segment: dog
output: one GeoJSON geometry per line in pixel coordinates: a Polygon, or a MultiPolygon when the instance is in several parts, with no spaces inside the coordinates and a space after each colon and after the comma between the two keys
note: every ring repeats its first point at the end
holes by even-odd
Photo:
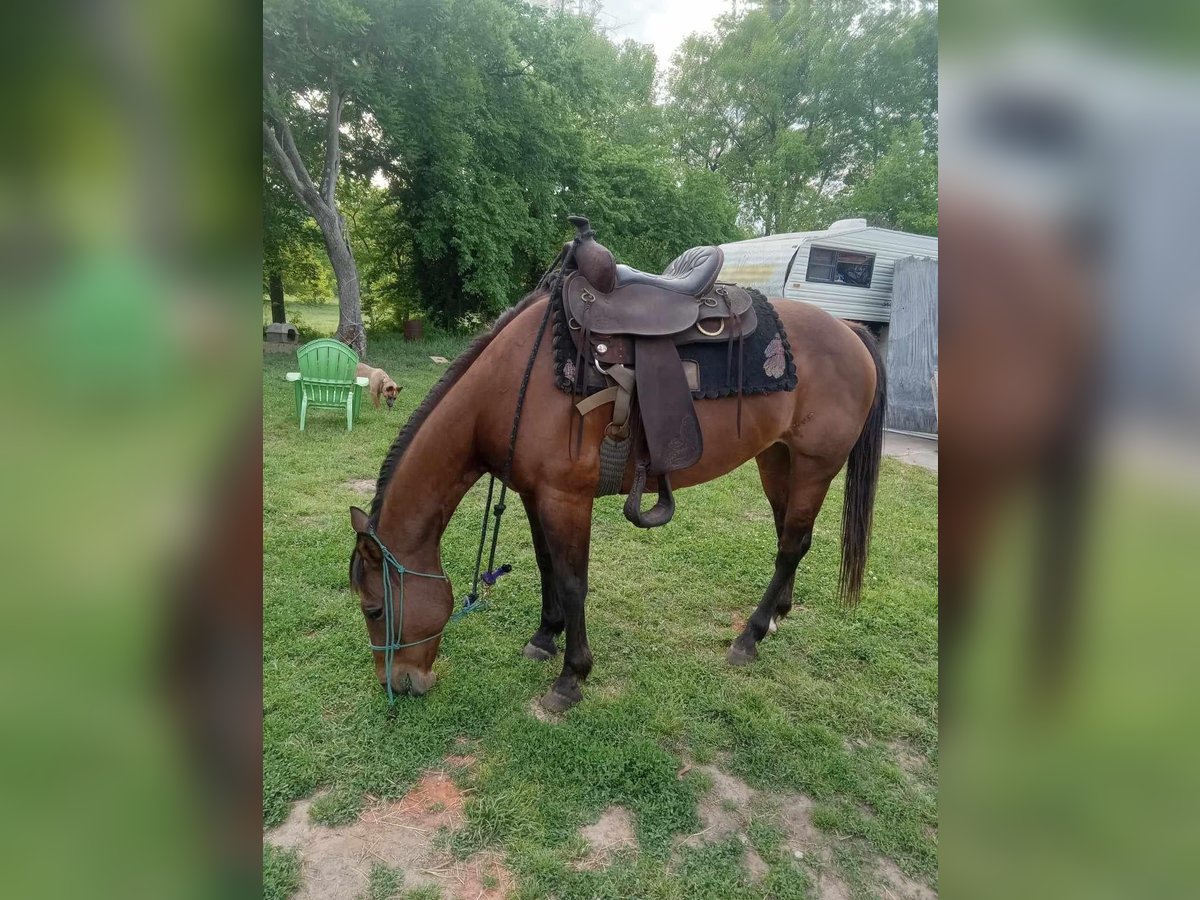
{"type": "Polygon", "coordinates": [[[389,409],[393,409],[396,398],[401,389],[385,371],[379,368],[374,368],[364,363],[359,363],[356,370],[356,376],[369,378],[369,392],[375,407],[379,408],[381,395],[383,397],[389,409]]]}

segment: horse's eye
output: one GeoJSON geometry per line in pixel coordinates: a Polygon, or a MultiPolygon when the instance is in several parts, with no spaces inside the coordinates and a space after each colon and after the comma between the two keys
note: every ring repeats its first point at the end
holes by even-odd
{"type": "Polygon", "coordinates": [[[378,609],[364,611],[364,613],[368,619],[375,620],[379,619],[383,613],[383,608],[381,607],[378,609]]]}

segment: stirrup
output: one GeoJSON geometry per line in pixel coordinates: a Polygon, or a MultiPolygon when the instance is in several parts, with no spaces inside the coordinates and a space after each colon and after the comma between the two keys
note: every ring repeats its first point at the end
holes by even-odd
{"type": "Polygon", "coordinates": [[[662,526],[671,521],[675,510],[675,505],[667,474],[658,475],[658,501],[651,509],[643,513],[641,509],[641,499],[644,491],[647,474],[645,463],[639,463],[635,470],[635,476],[624,507],[624,514],[628,521],[640,528],[650,528],[662,526]]]}

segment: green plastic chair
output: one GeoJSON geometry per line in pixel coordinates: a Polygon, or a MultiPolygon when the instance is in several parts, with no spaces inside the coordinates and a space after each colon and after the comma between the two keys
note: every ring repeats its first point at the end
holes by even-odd
{"type": "Polygon", "coordinates": [[[330,338],[322,338],[307,343],[298,350],[299,373],[287,373],[286,380],[294,384],[295,398],[301,431],[305,430],[308,409],[312,407],[346,410],[347,431],[351,431],[360,408],[361,388],[370,382],[365,378],[356,378],[355,373],[359,360],[354,351],[340,341],[330,338]]]}

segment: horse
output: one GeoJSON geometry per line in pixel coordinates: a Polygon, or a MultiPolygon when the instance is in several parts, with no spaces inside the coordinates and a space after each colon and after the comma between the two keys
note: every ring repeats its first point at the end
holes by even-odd
{"type": "MultiPolygon", "coordinates": [[[[450,581],[441,566],[440,540],[458,504],[481,476],[503,474],[526,366],[532,366],[507,484],[519,497],[527,515],[541,580],[542,618],[522,651],[529,658],[546,661],[559,654],[558,638],[565,631],[562,670],[540,702],[548,710],[561,713],[583,699],[581,686],[593,667],[585,617],[593,503],[599,476],[599,446],[608,417],[600,408],[585,415],[577,451],[575,399],[555,386],[553,350],[538,334],[549,327],[546,304],[552,302],[551,292],[540,286],[505,313],[452,364],[402,428],[384,460],[370,510],[350,508],[354,539],[349,578],[367,626],[377,679],[390,692],[424,695],[436,682],[432,666],[455,604],[450,581]]],[[[759,644],[792,609],[796,569],[811,545],[813,526],[834,477],[846,465],[839,595],[848,606],[859,602],[867,558],[882,446],[886,378],[873,336],[807,303],[771,301],[793,349],[798,378],[793,391],[696,401],[696,409],[704,437],[704,451],[697,463],[670,476],[675,488],[711,482],[754,458],[773,515],[777,538],[774,570],[758,605],[727,652],[729,665],[747,665],[757,657],[759,644]],[[738,401],[742,407],[740,432],[732,427],[738,401]]],[[[634,476],[631,460],[621,491],[628,494],[634,476]]]]}
{"type": "Polygon", "coordinates": [[[1037,553],[1029,595],[1030,690],[1044,700],[1064,689],[1082,610],[1081,569],[1102,399],[1102,311],[1086,236],[1061,225],[1017,215],[964,190],[944,193],[940,212],[944,239],[941,272],[942,295],[950,300],[942,307],[940,367],[954,376],[943,380],[940,407],[955,425],[938,436],[947,455],[939,470],[939,622],[942,705],[951,704],[963,644],[982,601],[979,578],[998,527],[1015,498],[1032,494],[1037,553]]]}

